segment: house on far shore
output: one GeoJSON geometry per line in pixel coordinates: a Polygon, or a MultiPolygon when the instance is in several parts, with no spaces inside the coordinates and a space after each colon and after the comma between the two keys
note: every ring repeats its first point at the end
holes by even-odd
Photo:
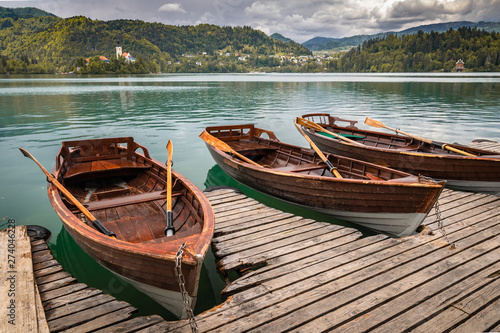
{"type": "Polygon", "coordinates": [[[459,72],[463,71],[465,67],[464,63],[462,59],[459,59],[456,63],[456,71],[459,72]]]}
{"type": "Polygon", "coordinates": [[[126,52],[122,53],[122,47],[120,46],[118,41],[118,45],[116,48],[116,55],[117,59],[120,59],[120,57],[124,57],[126,63],[133,63],[137,60],[134,57],[133,58],[129,52],[126,52]]]}
{"type": "MultiPolygon", "coordinates": [[[[109,59],[104,56],[99,56],[99,59],[104,62],[109,63],[109,59]]],[[[86,58],[85,61],[85,65],[88,65],[89,64],[91,59],[90,58],[86,58]]]]}
{"type": "Polygon", "coordinates": [[[133,57],[132,57],[130,53],[126,52],[121,55],[125,58],[125,62],[129,63],[133,63],[137,60],[133,57]]]}

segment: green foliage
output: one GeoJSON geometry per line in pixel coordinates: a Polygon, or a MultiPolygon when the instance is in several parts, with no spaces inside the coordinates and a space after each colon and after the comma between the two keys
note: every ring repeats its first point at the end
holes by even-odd
{"type": "Polygon", "coordinates": [[[52,14],[36,8],[31,7],[19,8],[12,8],[0,7],[0,18],[7,18],[7,17],[16,19],[21,18],[28,18],[48,16],[50,17],[54,17],[56,16],[52,14]]]}
{"type": "Polygon", "coordinates": [[[463,59],[467,71],[500,71],[500,33],[486,31],[468,27],[463,27],[456,30],[449,30],[443,33],[432,32],[427,34],[421,31],[413,35],[398,36],[390,34],[384,37],[366,41],[360,46],[353,48],[338,59],[330,61],[327,65],[330,71],[337,72],[426,72],[439,71],[450,72],[455,70],[456,60],[463,59]]]}
{"type": "Polygon", "coordinates": [[[288,43],[276,40],[250,27],[222,27],[206,24],[195,26],[175,26],[132,20],[99,21],[80,16],[64,19],[53,17],[19,18],[15,20],[8,18],[0,19],[0,54],[10,59],[19,59],[22,55],[41,63],[49,63],[58,71],[65,71],[79,67],[82,71],[91,73],[114,72],[126,73],[172,72],[182,71],[193,72],[229,71],[233,70],[245,72],[255,69],[250,61],[240,61],[235,54],[244,55],[251,58],[268,55],[311,55],[311,51],[296,43],[288,43]],[[118,41],[124,52],[128,52],[138,58],[133,67],[125,64],[111,66],[112,59],[116,58],[115,51],[118,41]],[[97,62],[88,66],[77,66],[76,62],[82,58],[94,58],[100,56],[104,56],[110,59],[110,67],[97,62]],[[221,54],[230,53],[231,57],[220,58],[221,54]],[[193,59],[186,57],[192,55],[193,59]]]}

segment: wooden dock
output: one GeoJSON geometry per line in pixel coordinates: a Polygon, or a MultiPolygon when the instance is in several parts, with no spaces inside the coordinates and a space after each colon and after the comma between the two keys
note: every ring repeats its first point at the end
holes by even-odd
{"type": "MultiPolygon", "coordinates": [[[[222,304],[195,317],[199,332],[388,332],[500,332],[500,196],[445,190],[439,198],[439,214],[434,209],[423,223],[425,227],[418,234],[398,239],[382,235],[365,237],[357,230],[308,219],[268,207],[234,189],[222,188],[205,191],[216,214],[216,226],[212,249],[219,261],[217,266],[224,275],[236,271],[241,277],[231,282],[223,292],[228,299],[222,304]]],[[[78,282],[54,260],[44,241],[31,241],[35,285],[27,275],[26,290],[29,300],[18,310],[25,309],[29,331],[52,332],[63,330],[109,332],[192,332],[188,320],[168,322],[158,316],[131,318],[134,308],[128,304],[78,282]],[[27,304],[36,304],[37,287],[40,295],[38,311],[32,312],[27,304]]],[[[5,308],[2,300],[0,331],[7,325],[5,308]]],[[[0,243],[7,244],[6,232],[1,232],[0,243]]],[[[17,240],[18,256],[23,246],[17,240]]],[[[8,287],[2,274],[2,287],[8,287]]],[[[2,298],[8,293],[1,288],[2,298]]],[[[15,269],[20,272],[20,263],[15,269]]]]}
{"type": "MultiPolygon", "coordinates": [[[[21,333],[32,332],[60,332],[64,331],[83,332],[99,331],[104,332],[118,332],[121,328],[126,327],[125,332],[137,330],[164,321],[160,316],[154,316],[131,318],[136,309],[129,304],[104,293],[100,290],[79,282],[56,261],[49,249],[45,240],[41,239],[29,239],[25,226],[17,226],[11,234],[15,234],[14,240],[15,248],[11,255],[15,256],[15,266],[7,271],[2,269],[1,276],[2,280],[0,291],[2,296],[0,304],[0,332],[17,332],[21,333]],[[5,320],[10,310],[8,306],[12,300],[16,307],[13,312],[15,320],[13,324],[5,320]],[[14,286],[4,283],[9,276],[15,278],[14,286]],[[9,295],[9,288],[16,291],[8,300],[3,297],[9,295]]],[[[4,257],[0,267],[4,268],[9,259],[7,254],[9,236],[8,229],[0,231],[0,248],[4,257]]]]}

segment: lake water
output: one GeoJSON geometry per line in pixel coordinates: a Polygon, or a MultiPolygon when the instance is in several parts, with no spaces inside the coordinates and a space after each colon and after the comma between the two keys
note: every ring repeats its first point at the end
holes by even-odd
{"type": "MultiPolygon", "coordinates": [[[[17,147],[27,148],[49,171],[53,168],[61,141],[90,138],[133,136],[137,142],[147,147],[154,158],[163,161],[167,159],[166,143],[171,139],[174,147],[174,168],[203,190],[208,186],[227,185],[238,187],[248,195],[274,207],[305,216],[345,225],[349,224],[285,204],[235,183],[216,166],[199,135],[207,125],[253,123],[259,127],[273,130],[281,141],[306,146],[306,142],[294,128],[293,119],[301,114],[322,112],[360,121],[360,127],[367,116],[381,121],[388,126],[438,141],[468,143],[479,138],[500,141],[500,73],[476,74],[410,74],[263,74],[100,76],[83,77],[69,76],[0,76],[0,171],[0,217],[14,218],[17,224],[37,224],[47,228],[53,233],[49,245],[63,267],[81,281],[127,301],[139,309],[139,315],[158,314],[171,321],[175,318],[154,302],[101,267],[81,250],[62,227],[62,223],[51,207],[47,198],[45,177],[35,164],[20,153],[17,147]]],[[[204,262],[196,314],[221,302],[220,292],[225,285],[215,268],[216,262],[211,252],[204,262]]]]}

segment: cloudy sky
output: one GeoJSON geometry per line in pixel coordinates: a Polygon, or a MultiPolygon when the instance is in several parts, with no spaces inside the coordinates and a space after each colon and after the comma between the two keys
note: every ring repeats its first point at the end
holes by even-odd
{"type": "Polygon", "coordinates": [[[222,26],[242,26],[247,25],[260,30],[269,35],[276,32],[301,43],[317,36],[326,37],[347,37],[359,34],[371,34],[388,31],[397,31],[420,25],[463,20],[472,21],[500,21],[500,0],[26,0],[10,1],[0,0],[0,7],[37,7],[64,18],[79,15],[83,15],[92,19],[106,20],[121,19],[133,19],[177,25],[194,25],[202,23],[216,24],[222,26]]]}

